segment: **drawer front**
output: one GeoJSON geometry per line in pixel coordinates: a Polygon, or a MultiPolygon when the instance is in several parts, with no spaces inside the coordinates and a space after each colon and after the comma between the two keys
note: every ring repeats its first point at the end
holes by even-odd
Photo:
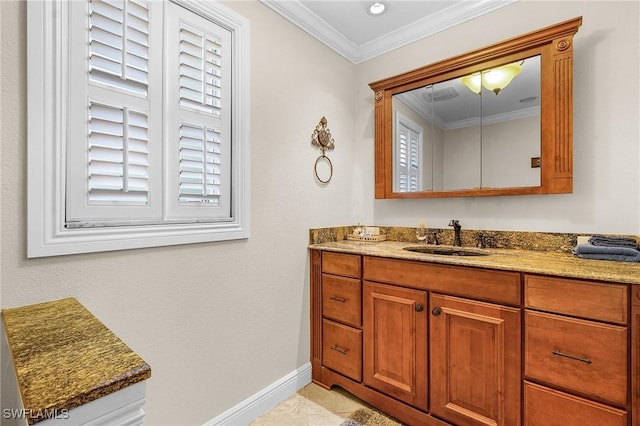
{"type": "Polygon", "coordinates": [[[360,255],[349,254],[329,252],[322,252],[322,272],[343,276],[355,278],[361,278],[361,259],[360,255]]]}
{"type": "Polygon", "coordinates": [[[521,306],[521,277],[519,272],[498,271],[467,267],[439,265],[423,262],[416,262],[366,256],[363,259],[363,278],[368,281],[393,284],[433,291],[446,294],[466,297],[486,301],[497,302],[503,304],[521,306]]]}
{"type": "Polygon", "coordinates": [[[525,374],[527,378],[535,379],[586,395],[625,408],[627,401],[627,381],[628,377],[627,366],[627,328],[549,314],[525,311],[525,374]]]}
{"type": "Polygon", "coordinates": [[[525,275],[525,307],[597,320],[626,324],[628,320],[628,289],[627,285],[600,283],[578,280],[539,276],[525,275]]]}
{"type": "Polygon", "coordinates": [[[524,426],[590,426],[627,426],[627,413],[621,410],[541,386],[525,381],[524,392],[524,426]]]}
{"type": "Polygon", "coordinates": [[[325,319],[323,322],[323,357],[322,364],[359,382],[362,380],[362,331],[325,319]]]}
{"type": "Polygon", "coordinates": [[[357,279],[341,277],[327,274],[323,274],[322,282],[323,316],[358,327],[361,327],[362,315],[362,303],[361,282],[357,279]]]}

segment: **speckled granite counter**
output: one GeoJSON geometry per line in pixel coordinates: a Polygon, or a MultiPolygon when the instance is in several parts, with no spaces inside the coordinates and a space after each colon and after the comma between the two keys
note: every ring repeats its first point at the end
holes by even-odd
{"type": "Polygon", "coordinates": [[[313,249],[409,260],[425,261],[434,263],[533,273],[630,284],[640,284],[640,263],[632,262],[619,262],[581,259],[569,253],[559,252],[510,249],[485,249],[492,254],[485,256],[452,256],[418,253],[403,250],[403,247],[418,245],[414,243],[391,241],[376,242],[337,241],[321,243],[310,244],[309,248],[313,249]]]}
{"type": "MultiPolygon", "coordinates": [[[[74,298],[67,299],[3,310],[2,315],[10,350],[12,355],[24,407],[27,412],[35,413],[47,410],[69,410],[151,377],[150,366],[107,328],[74,298]]],[[[28,424],[38,423],[42,418],[27,417],[28,424]]]]}

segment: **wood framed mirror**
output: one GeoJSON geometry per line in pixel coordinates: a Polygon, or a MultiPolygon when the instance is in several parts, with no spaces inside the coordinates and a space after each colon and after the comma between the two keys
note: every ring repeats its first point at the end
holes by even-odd
{"type": "Polygon", "coordinates": [[[375,198],[413,198],[572,193],[573,187],[573,39],[582,22],[582,16],[445,60],[399,75],[370,83],[375,103],[375,198]],[[500,73],[509,75],[505,80],[495,79],[500,73]]]}

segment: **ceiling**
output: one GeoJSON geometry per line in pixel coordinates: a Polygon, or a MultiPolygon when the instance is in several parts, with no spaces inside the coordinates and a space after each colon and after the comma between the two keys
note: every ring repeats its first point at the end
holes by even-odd
{"type": "Polygon", "coordinates": [[[376,0],[261,0],[259,1],[354,63],[361,62],[488,13],[513,3],[518,0],[384,0],[387,9],[382,15],[374,16],[368,13],[368,8],[376,0]]]}

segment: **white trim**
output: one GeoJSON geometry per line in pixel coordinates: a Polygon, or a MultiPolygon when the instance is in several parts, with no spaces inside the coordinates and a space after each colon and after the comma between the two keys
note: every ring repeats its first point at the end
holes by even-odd
{"type": "Polygon", "coordinates": [[[28,257],[37,257],[205,242],[249,238],[249,183],[249,129],[250,121],[249,54],[250,32],[249,21],[234,11],[217,3],[188,0],[171,0],[201,14],[215,15],[216,21],[232,30],[235,53],[233,57],[234,83],[233,121],[232,137],[233,143],[233,169],[232,218],[226,222],[208,223],[164,223],[160,225],[118,226],[99,228],[66,228],[64,213],[65,201],[64,174],[66,135],[66,111],[68,88],[64,85],[66,65],[63,46],[68,36],[68,27],[65,23],[66,13],[59,13],[68,2],[64,0],[49,1],[31,1],[27,3],[28,107],[28,257]]]}
{"type": "Polygon", "coordinates": [[[348,39],[307,8],[298,0],[260,0],[260,2],[285,18],[347,59],[356,64],[383,54],[426,37],[471,20],[514,3],[519,0],[465,1],[460,1],[438,13],[409,24],[398,30],[384,35],[359,46],[348,39]]]}
{"type": "Polygon", "coordinates": [[[284,401],[311,382],[311,364],[307,363],[273,383],[262,390],[243,401],[221,414],[205,423],[203,426],[236,425],[243,424],[248,424],[280,403],[284,401]]]}

